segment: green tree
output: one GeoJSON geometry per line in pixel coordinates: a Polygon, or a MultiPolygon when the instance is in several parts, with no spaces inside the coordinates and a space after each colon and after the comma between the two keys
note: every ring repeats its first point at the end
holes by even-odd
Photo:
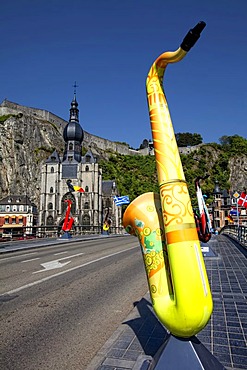
{"type": "Polygon", "coordinates": [[[180,147],[192,146],[197,145],[202,143],[202,138],[200,134],[196,133],[192,134],[192,133],[187,132],[185,133],[179,133],[175,134],[177,145],[180,147]]]}

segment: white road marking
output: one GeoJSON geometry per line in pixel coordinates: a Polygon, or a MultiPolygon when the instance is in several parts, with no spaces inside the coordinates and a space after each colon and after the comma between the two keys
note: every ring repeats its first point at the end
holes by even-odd
{"type": "Polygon", "coordinates": [[[55,253],[54,255],[56,256],[59,255],[68,253],[68,251],[64,251],[64,252],[55,253]]]}
{"type": "Polygon", "coordinates": [[[36,257],[36,258],[25,260],[20,262],[22,263],[31,262],[29,261],[39,260],[40,258],[41,257],[36,257]]]}
{"type": "Polygon", "coordinates": [[[85,254],[83,253],[79,253],[77,254],[61,258],[43,263],[41,265],[44,269],[37,271],[33,272],[33,274],[40,273],[38,272],[43,272],[48,270],[60,268],[64,267],[66,265],[72,261],[70,261],[63,263],[58,262],[64,260],[79,256],[85,254]]]}
{"type": "Polygon", "coordinates": [[[77,253],[79,254],[72,255],[65,257],[57,259],[60,261],[63,260],[68,259],[79,256],[85,254],[83,253],[77,253]]]}
{"type": "Polygon", "coordinates": [[[60,263],[57,259],[56,261],[52,261],[41,264],[42,267],[44,267],[44,269],[34,272],[33,273],[33,274],[46,271],[49,270],[60,268],[61,268],[70,263],[71,261],[66,262],[64,263],[60,263]]]}
{"type": "Polygon", "coordinates": [[[40,284],[44,282],[52,279],[56,277],[60,276],[64,274],[78,269],[94,263],[113,256],[130,250],[135,248],[139,248],[139,246],[135,246],[127,249],[102,257],[99,258],[92,261],[87,262],[81,265],[73,267],[67,270],[63,271],[57,273],[34,282],[24,285],[20,287],[6,292],[1,294],[2,296],[4,295],[8,295],[16,293],[21,291],[27,288],[40,284]]]}

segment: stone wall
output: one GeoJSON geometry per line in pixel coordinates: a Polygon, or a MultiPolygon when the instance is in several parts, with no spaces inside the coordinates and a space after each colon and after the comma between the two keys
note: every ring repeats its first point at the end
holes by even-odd
{"type": "MultiPolygon", "coordinates": [[[[115,152],[124,155],[154,155],[153,149],[150,152],[149,148],[139,149],[140,150],[131,149],[128,145],[108,140],[92,134],[84,130],[84,142],[85,147],[89,147],[97,150],[97,148],[105,152],[115,152]]],[[[54,114],[46,110],[35,108],[23,106],[5,99],[0,106],[0,115],[15,114],[21,113],[43,119],[48,121],[54,124],[62,134],[64,128],[68,122],[54,114]]],[[[188,154],[198,149],[202,144],[194,146],[186,147],[179,147],[179,152],[182,154],[188,154]]]]}

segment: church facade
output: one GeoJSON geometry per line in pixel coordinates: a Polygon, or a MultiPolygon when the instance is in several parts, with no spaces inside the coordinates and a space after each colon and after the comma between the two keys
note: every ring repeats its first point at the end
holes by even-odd
{"type": "Polygon", "coordinates": [[[103,227],[103,223],[107,217],[110,225],[110,231],[117,233],[122,232],[121,221],[121,207],[117,207],[114,202],[113,198],[117,193],[116,181],[102,181],[102,172],[97,159],[89,149],[85,155],[82,155],[82,145],[84,134],[83,130],[79,123],[79,111],[75,92],[74,97],[71,103],[69,123],[64,128],[63,135],[65,146],[64,152],[61,158],[56,150],[55,150],[46,161],[41,170],[41,188],[39,220],[39,226],[51,226],[53,225],[62,226],[66,214],[67,204],[66,200],[71,200],[71,215],[74,219],[74,227],[77,231],[100,232],[103,227]],[[74,191],[73,187],[78,187],[82,189],[81,191],[74,191]]]}

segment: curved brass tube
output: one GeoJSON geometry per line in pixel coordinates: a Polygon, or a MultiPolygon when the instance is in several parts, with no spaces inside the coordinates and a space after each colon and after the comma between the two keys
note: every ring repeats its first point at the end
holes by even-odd
{"type": "Polygon", "coordinates": [[[168,64],[177,62],[184,58],[190,48],[198,39],[201,31],[205,26],[203,21],[188,33],[180,47],[175,52],[166,52],[159,56],[153,64],[148,74],[146,85],[150,119],[153,139],[160,194],[149,193],[139,196],[126,209],[123,219],[123,224],[128,232],[138,236],[142,249],[153,307],[159,319],[173,335],[181,337],[189,337],[198,333],[207,323],[211,315],[213,306],[209,284],[196,228],[190,197],[188,191],[166,99],[163,89],[163,78],[165,70],[168,64]]]}

